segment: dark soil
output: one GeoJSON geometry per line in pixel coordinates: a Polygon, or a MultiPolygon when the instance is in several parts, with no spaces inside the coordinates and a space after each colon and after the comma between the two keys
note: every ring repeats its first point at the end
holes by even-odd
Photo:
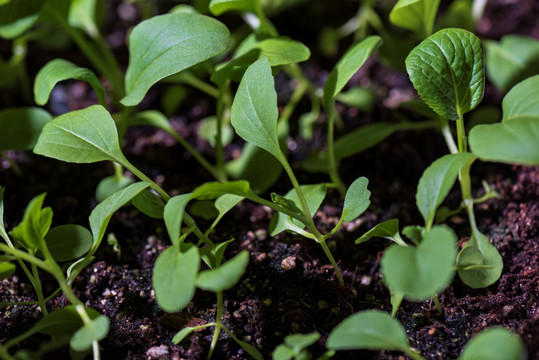
{"type": "MultiPolygon", "coordinates": [[[[381,278],[379,260],[388,241],[377,239],[356,246],[353,241],[377,223],[392,218],[399,218],[401,227],[422,223],[415,205],[415,190],[421,173],[435,159],[447,152],[440,134],[424,131],[420,133],[397,133],[374,148],[343,162],[341,170],[345,182],[350,183],[358,176],[369,177],[372,206],[356,221],[349,224],[331,240],[330,245],[345,277],[346,287],[339,286],[332,269],[319,246],[312,241],[284,233],[272,238],[267,233],[272,214],[267,208],[244,201],[227,215],[212,236],[217,242],[235,238],[225,256],[229,258],[245,248],[251,253],[251,261],[241,283],[225,293],[225,325],[239,338],[259,348],[267,359],[287,334],[317,331],[323,336],[310,350],[316,355],[322,354],[328,333],[346,317],[361,310],[376,309],[391,312],[389,294],[381,278]]],[[[404,301],[396,316],[407,330],[411,345],[429,359],[456,359],[466,342],[475,334],[489,327],[502,326],[518,333],[526,344],[529,359],[539,360],[539,168],[479,163],[471,169],[476,195],[481,195],[481,180],[485,179],[501,196],[478,205],[475,210],[479,228],[499,250],[504,260],[503,274],[495,284],[485,289],[470,289],[457,278],[439,297],[446,316],[440,317],[432,302],[414,303],[404,301]]],[[[162,221],[150,219],[132,208],[124,208],[114,215],[108,230],[120,241],[120,253],[104,242],[95,262],[83,272],[74,284],[75,293],[84,303],[107,316],[111,321],[110,333],[101,343],[103,359],[205,359],[211,340],[212,328],[200,330],[179,345],[170,342],[174,334],[184,327],[215,321],[215,295],[199,290],[188,308],[177,314],[167,314],[158,308],[151,285],[152,267],[158,255],[170,245],[162,221]]],[[[73,223],[87,225],[87,218],[96,201],[93,196],[96,184],[112,172],[111,164],[75,165],[42,158],[29,153],[7,152],[21,168],[23,176],[17,175],[6,161],[0,163],[0,182],[5,188],[5,221],[7,229],[12,229],[20,219],[28,200],[42,192],[49,192],[45,203],[55,211],[54,224],[73,223]]],[[[188,192],[201,183],[212,180],[183,149],[164,133],[146,128],[136,128],[128,131],[125,154],[133,163],[173,194],[188,192]]],[[[377,91],[378,98],[373,114],[358,114],[357,110],[338,107],[348,130],[363,124],[390,119],[393,115],[385,106],[414,93],[406,77],[373,62],[364,68],[352,81],[361,84],[368,75],[377,91]]],[[[502,34],[518,32],[539,38],[539,6],[533,1],[499,1],[490,1],[478,29],[483,37],[497,38],[502,34]]],[[[197,121],[212,113],[214,104],[208,100],[192,97],[171,121],[184,137],[210,159],[213,150],[196,135],[197,121]]],[[[30,328],[42,316],[37,307],[13,305],[0,312],[0,339],[10,339],[30,328]]],[[[59,86],[59,99],[49,110],[56,113],[87,106],[90,90],[80,83],[67,83],[59,86]],[[77,98],[66,98],[61,94],[82,94],[77,98]]],[[[33,290],[21,271],[0,284],[0,301],[33,301],[33,290]]],[[[326,232],[337,223],[342,203],[332,191],[314,218],[318,226],[326,232]]],[[[291,147],[291,159],[297,160],[325,145],[323,118],[317,126],[312,143],[295,136],[289,141],[301,146],[291,147]]],[[[213,359],[249,359],[248,355],[226,334],[221,334],[213,359]]],[[[336,354],[335,359],[406,359],[402,354],[392,352],[344,351],[336,354]]],[[[459,235],[462,244],[469,234],[466,216],[455,215],[448,223],[459,235]]],[[[314,81],[322,82],[327,74],[314,62],[304,68],[314,81]]],[[[298,169],[301,183],[313,183],[326,180],[324,176],[307,174],[298,169]]],[[[496,103],[502,96],[489,85],[484,102],[496,103]]],[[[283,194],[292,186],[284,176],[272,190],[283,194]]],[[[49,302],[49,310],[69,305],[65,297],[59,296],[49,302]]],[[[47,358],[69,359],[68,349],[52,352],[47,358]]],[[[459,200],[459,191],[455,189],[446,200],[455,206],[459,200]]],[[[285,76],[279,75],[277,87],[285,89],[291,85],[285,76]]],[[[45,294],[55,289],[53,279],[44,278],[45,294]]],[[[237,143],[227,147],[229,157],[237,153],[237,143]]],[[[34,349],[37,337],[22,344],[34,349]]]]}

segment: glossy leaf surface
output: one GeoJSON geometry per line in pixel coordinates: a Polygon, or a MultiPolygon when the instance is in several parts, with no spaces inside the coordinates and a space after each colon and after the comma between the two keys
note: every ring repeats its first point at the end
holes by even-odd
{"type": "Polygon", "coordinates": [[[227,290],[233,287],[240,279],[244,274],[249,261],[249,251],[244,250],[231,259],[220,266],[218,266],[213,269],[200,272],[197,278],[196,283],[197,287],[204,290],[215,292],[227,290]]]}
{"type": "Polygon", "coordinates": [[[441,30],[427,38],[412,50],[406,60],[406,69],[415,88],[424,102],[428,105],[442,117],[451,120],[456,120],[465,113],[476,107],[483,97],[484,87],[484,70],[482,49],[480,40],[473,33],[460,29],[451,28],[441,30]]]}
{"type": "Polygon", "coordinates": [[[425,38],[432,33],[434,22],[440,1],[438,0],[399,0],[395,5],[389,15],[389,19],[394,25],[413,31],[421,38],[425,38]]]}
{"type": "Polygon", "coordinates": [[[0,150],[25,150],[32,149],[36,143],[43,128],[53,117],[45,110],[35,107],[27,107],[25,108],[13,108],[0,111],[0,150]]]}

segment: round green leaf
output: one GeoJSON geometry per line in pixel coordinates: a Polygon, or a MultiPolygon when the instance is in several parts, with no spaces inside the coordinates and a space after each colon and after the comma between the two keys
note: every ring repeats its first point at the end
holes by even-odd
{"type": "Polygon", "coordinates": [[[156,16],[142,22],[134,28],[130,36],[129,47],[130,59],[125,79],[126,95],[121,101],[125,106],[133,106],[139,104],[150,87],[160,80],[170,75],[177,73],[223,52],[228,48],[230,41],[230,34],[227,28],[217,20],[203,15],[188,13],[175,13],[156,16]]]}
{"type": "Polygon", "coordinates": [[[441,30],[427,38],[412,50],[406,60],[406,69],[415,88],[424,102],[428,105],[442,117],[447,119],[456,120],[465,113],[476,107],[483,97],[484,87],[484,77],[483,54],[480,40],[473,33],[460,29],[451,28],[441,30]]]}
{"type": "Polygon", "coordinates": [[[457,255],[456,248],[456,236],[452,230],[444,226],[436,226],[430,231],[416,248],[393,245],[385,251],[381,261],[382,271],[384,281],[392,291],[403,294],[407,299],[420,301],[428,299],[440,292],[450,283],[453,277],[455,260],[457,255]]]}
{"type": "Polygon", "coordinates": [[[359,349],[380,350],[394,350],[407,351],[409,347],[405,331],[401,324],[387,313],[375,311],[362,311],[348,317],[331,332],[328,338],[326,345],[327,349],[342,350],[355,350],[359,349]]]}
{"type": "Polygon", "coordinates": [[[82,326],[73,336],[70,341],[70,345],[73,350],[81,352],[90,349],[92,346],[92,342],[101,340],[105,337],[108,332],[109,326],[109,320],[106,316],[100,315],[92,320],[91,324],[82,326]]]}
{"type": "Polygon", "coordinates": [[[458,274],[465,284],[473,288],[483,288],[492,284],[498,280],[503,270],[503,259],[495,247],[491,244],[486,236],[478,232],[475,232],[465,246],[460,252],[457,259],[458,274]]]}
{"type": "Polygon", "coordinates": [[[35,107],[30,107],[26,108],[13,108],[0,111],[0,150],[23,150],[32,149],[36,143],[43,128],[52,118],[48,112],[42,109],[35,107]]]}
{"type": "Polygon", "coordinates": [[[58,262],[63,262],[76,259],[81,257],[88,252],[92,244],[92,235],[90,231],[84,227],[79,225],[68,224],[58,226],[51,229],[50,230],[45,237],[45,240],[48,248],[54,259],[58,262]]]}
{"type": "Polygon", "coordinates": [[[515,334],[503,328],[493,328],[482,332],[472,338],[466,345],[461,355],[457,360],[520,360],[525,358],[524,351],[524,347],[521,339],[515,334]]]}

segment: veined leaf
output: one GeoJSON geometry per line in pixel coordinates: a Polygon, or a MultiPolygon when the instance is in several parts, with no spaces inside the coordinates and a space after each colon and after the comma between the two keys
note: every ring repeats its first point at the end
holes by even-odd
{"type": "Polygon", "coordinates": [[[365,177],[360,177],[353,182],[349,187],[346,193],[345,198],[343,209],[342,216],[345,222],[350,222],[356,219],[360,215],[369,207],[370,203],[370,198],[371,192],[367,188],[369,180],[365,177]]]}
{"type": "Polygon", "coordinates": [[[516,85],[504,98],[502,103],[503,115],[502,122],[524,119],[525,118],[532,117],[539,121],[539,103],[537,100],[537,96],[539,96],[539,75],[536,75],[525,80],[516,85]]]}
{"type": "Polygon", "coordinates": [[[399,0],[395,5],[389,15],[389,19],[394,25],[413,31],[421,38],[427,38],[432,32],[434,23],[440,0],[399,0]]]}
{"type": "Polygon", "coordinates": [[[378,36],[370,36],[365,39],[352,46],[343,56],[332,70],[324,86],[324,102],[329,109],[329,104],[344,87],[352,77],[373,53],[382,43],[382,39],[378,36]]]}
{"type": "Polygon", "coordinates": [[[194,294],[196,286],[196,280],[200,264],[200,258],[197,247],[191,244],[186,244],[186,251],[179,251],[178,246],[172,246],[166,249],[157,259],[154,266],[152,280],[152,284],[155,291],[157,301],[159,305],[164,311],[172,313],[180,310],[186,307],[191,300],[194,294]]]}
{"type": "Polygon", "coordinates": [[[457,154],[449,154],[442,157],[433,162],[424,172],[419,182],[416,195],[416,204],[424,219],[427,226],[432,223],[438,207],[443,201],[453,186],[457,177],[459,170],[464,166],[471,163],[475,160],[475,156],[470,153],[459,153],[457,154]]]}
{"type": "Polygon", "coordinates": [[[34,149],[35,153],[67,162],[82,163],[91,163],[101,161],[112,161],[125,164],[127,160],[120,149],[116,126],[109,112],[103,106],[95,105],[84,109],[70,112],[56,118],[45,125],[34,149]]]}
{"type": "Polygon", "coordinates": [[[116,175],[112,175],[103,179],[98,183],[95,196],[97,201],[100,202],[104,201],[107,197],[122,189],[123,189],[135,182],[134,179],[121,175],[120,177],[116,175]]]}
{"type": "Polygon", "coordinates": [[[354,350],[358,349],[381,350],[391,350],[408,351],[409,347],[405,330],[398,320],[394,319],[388,313],[367,310],[359,312],[348,317],[334,329],[329,336],[326,345],[328,349],[341,350],[354,350]]]}
{"type": "Polygon", "coordinates": [[[282,154],[279,144],[277,129],[278,110],[277,107],[277,95],[274,86],[274,80],[271,72],[271,68],[267,58],[263,58],[258,60],[249,67],[240,83],[239,87],[233,102],[231,110],[231,122],[237,134],[247,141],[267,151],[280,161],[282,154]]]}
{"type": "Polygon", "coordinates": [[[34,86],[34,92],[35,102],[39,105],[44,105],[48,102],[50,94],[57,83],[61,81],[71,79],[84,81],[90,84],[98,97],[100,104],[105,105],[105,90],[96,75],[91,70],[77,66],[69,61],[61,59],[54,59],[46,64],[38,73],[35,79],[34,86]]]}
{"type": "Polygon", "coordinates": [[[179,72],[221,53],[227,49],[230,42],[230,34],[227,28],[217,20],[203,15],[186,13],[175,13],[156,16],[137,25],[131,33],[129,44],[130,60],[126,74],[125,84],[127,95],[120,101],[127,106],[133,106],[139,104],[150,87],[160,80],[168,76],[179,72]]]}
{"type": "Polygon", "coordinates": [[[440,292],[450,283],[453,277],[455,260],[457,255],[456,248],[456,236],[450,228],[443,226],[435,226],[428,232],[423,240],[416,248],[393,245],[384,252],[381,262],[384,281],[393,292],[403,294],[406,299],[420,301],[428,299],[440,292]]]}
{"type": "Polygon", "coordinates": [[[406,69],[415,88],[425,103],[445,119],[456,120],[465,113],[475,108],[482,99],[484,90],[484,77],[483,54],[480,40],[473,34],[465,30],[452,28],[441,30],[430,36],[411,51],[406,60],[406,69]]]}
{"type": "Polygon", "coordinates": [[[489,286],[498,280],[503,270],[503,259],[497,250],[489,241],[487,237],[478,231],[474,231],[471,238],[462,249],[458,255],[457,260],[458,274],[465,284],[473,288],[483,288],[489,286]]]}
{"type": "Polygon", "coordinates": [[[35,107],[28,107],[26,108],[17,108],[7,109],[0,111],[0,150],[23,150],[32,149],[37,141],[40,134],[43,128],[53,117],[45,110],[35,107]]]}
{"type": "Polygon", "coordinates": [[[215,292],[227,290],[234,286],[244,274],[249,261],[249,251],[244,250],[225,263],[210,270],[206,270],[199,273],[196,282],[197,287],[204,290],[215,292]]]}
{"type": "Polygon", "coordinates": [[[523,343],[519,336],[504,328],[491,328],[480,333],[472,338],[465,346],[461,355],[457,360],[520,360],[526,357],[523,343]]]}

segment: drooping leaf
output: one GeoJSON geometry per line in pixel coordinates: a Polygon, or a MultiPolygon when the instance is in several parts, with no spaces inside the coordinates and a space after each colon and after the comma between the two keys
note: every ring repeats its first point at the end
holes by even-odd
{"type": "Polygon", "coordinates": [[[92,234],[88,229],[79,225],[67,224],[54,227],[46,234],[45,239],[48,248],[55,261],[60,262],[68,261],[80,258],[89,251],[92,245],[92,234]]]}
{"type": "Polygon", "coordinates": [[[211,0],[209,7],[210,11],[213,15],[218,16],[226,12],[233,11],[249,11],[254,12],[257,8],[258,0],[254,1],[255,0],[211,0]]]}
{"type": "Polygon", "coordinates": [[[369,36],[351,47],[343,56],[332,70],[324,86],[324,102],[329,109],[329,104],[344,87],[352,77],[363,65],[376,49],[382,45],[382,39],[378,36],[369,36]]]}
{"type": "Polygon", "coordinates": [[[181,233],[181,228],[183,220],[183,216],[188,202],[192,199],[191,194],[190,193],[176,196],[172,198],[166,203],[163,214],[166,227],[171,241],[175,246],[179,246],[179,240],[181,233]]]}
{"type": "Polygon", "coordinates": [[[160,80],[170,75],[177,73],[223,52],[228,48],[230,41],[230,34],[227,28],[217,20],[203,15],[184,13],[175,13],[156,16],[142,22],[135,27],[130,36],[129,47],[130,59],[127,71],[125,84],[127,96],[121,100],[122,104],[129,106],[137,105],[143,98],[150,87],[160,80]]]}
{"type": "Polygon", "coordinates": [[[70,341],[70,346],[73,350],[81,352],[90,349],[92,346],[92,342],[101,340],[105,337],[108,332],[110,322],[108,318],[104,315],[100,315],[92,320],[90,325],[83,325],[73,336],[70,341]]]}
{"type": "Polygon", "coordinates": [[[48,112],[42,109],[34,107],[29,107],[25,108],[13,108],[0,111],[0,150],[25,150],[32,149],[36,143],[43,127],[53,118],[48,112]]]}
{"type": "Polygon", "coordinates": [[[47,63],[38,73],[35,79],[34,86],[34,93],[35,101],[37,104],[42,106],[46,104],[53,89],[58,82],[70,79],[84,81],[90,84],[98,97],[99,101],[102,105],[106,105],[105,98],[105,90],[94,72],[88,69],[76,66],[76,65],[66,60],[57,58],[47,63]]]}
{"type": "Polygon", "coordinates": [[[35,153],[67,162],[82,163],[90,163],[102,161],[112,161],[126,164],[127,160],[120,149],[116,126],[109,112],[103,106],[95,105],[84,109],[70,112],[56,118],[45,125],[34,149],[35,153]]]}
{"type": "Polygon", "coordinates": [[[450,228],[443,226],[435,226],[428,232],[423,240],[416,248],[393,245],[385,251],[381,261],[382,271],[385,283],[394,291],[401,294],[406,298],[411,300],[420,301],[428,299],[440,292],[451,282],[454,274],[454,265],[457,254],[456,249],[456,236],[450,228]]]}
{"type": "Polygon", "coordinates": [[[486,68],[488,77],[497,88],[505,92],[519,82],[531,76],[539,73],[539,41],[529,37],[518,35],[505,35],[499,42],[489,41],[486,42],[486,68]]]}
{"type": "Polygon", "coordinates": [[[39,13],[45,2],[44,0],[13,0],[1,5],[0,6],[0,37],[7,39],[13,39],[19,37],[30,28],[32,27],[39,17],[39,13]]]}
{"type": "Polygon", "coordinates": [[[119,176],[118,175],[114,175],[105,178],[100,181],[97,186],[96,190],[96,194],[95,196],[97,201],[101,202],[105,200],[109,196],[120,190],[125,188],[133,183],[134,183],[134,179],[127,177],[123,175],[119,176]]]}
{"type": "Polygon", "coordinates": [[[12,276],[15,272],[16,268],[15,264],[8,262],[0,261],[0,280],[6,279],[12,276]]]}
{"type": "Polygon", "coordinates": [[[519,336],[503,328],[492,328],[484,331],[473,337],[465,346],[461,355],[457,360],[520,360],[526,358],[524,347],[522,341],[519,336]]]}
{"type": "Polygon", "coordinates": [[[473,231],[472,236],[459,253],[457,259],[458,274],[465,284],[473,288],[483,288],[489,286],[498,280],[503,270],[503,259],[495,247],[491,244],[486,236],[477,231],[473,231]]]}
{"type": "Polygon", "coordinates": [[[369,180],[365,177],[360,177],[353,182],[349,187],[346,193],[344,202],[343,211],[341,216],[343,217],[345,222],[350,222],[356,219],[360,215],[369,207],[370,203],[370,197],[371,193],[367,187],[369,180]]]}
{"type": "Polygon", "coordinates": [[[399,321],[389,316],[387,313],[367,310],[359,312],[348,317],[331,332],[326,343],[326,348],[337,350],[353,350],[358,349],[381,350],[392,350],[407,351],[409,348],[406,333],[399,321]]]}
{"type": "Polygon", "coordinates": [[[69,8],[68,20],[69,24],[73,27],[78,28],[84,31],[91,37],[95,37],[99,35],[99,31],[97,27],[96,16],[96,12],[97,0],[71,0],[71,4],[69,8]]]}
{"type": "Polygon", "coordinates": [[[282,153],[279,144],[277,129],[278,110],[277,107],[277,97],[270,65],[267,58],[262,58],[251,65],[247,70],[240,84],[232,105],[231,112],[231,122],[237,134],[247,141],[267,151],[281,161],[282,153]]]}
{"type": "Polygon", "coordinates": [[[432,32],[434,23],[440,0],[399,0],[395,5],[389,15],[390,21],[395,25],[415,32],[421,39],[428,37],[432,32]]]}
{"type": "Polygon", "coordinates": [[[149,186],[149,183],[141,182],[137,182],[113,194],[108,197],[94,208],[89,217],[90,228],[93,236],[93,241],[92,250],[97,249],[105,233],[106,228],[113,214],[120,208],[126,204],[146,188],[149,186]]]}
{"type": "Polygon", "coordinates": [[[375,237],[379,237],[388,239],[396,243],[401,246],[408,246],[404,242],[400,236],[399,231],[399,219],[390,219],[378,224],[374,227],[368,231],[355,241],[356,245],[367,241],[375,237]]]}
{"type": "Polygon", "coordinates": [[[411,51],[406,60],[406,69],[415,88],[425,103],[445,119],[456,120],[465,113],[475,108],[482,99],[484,90],[484,77],[483,54],[480,40],[473,34],[465,30],[452,28],[441,30],[430,36],[411,51]]]}
{"type": "Polygon", "coordinates": [[[142,212],[147,215],[153,218],[159,219],[163,218],[165,204],[163,200],[152,192],[148,190],[144,190],[135,197],[132,201],[133,205],[142,212]]]}
{"type": "Polygon", "coordinates": [[[53,213],[51,207],[42,208],[46,194],[42,193],[31,200],[27,206],[21,222],[11,231],[11,235],[28,249],[37,250],[42,250],[45,246],[44,238],[51,226],[53,213]]]}
{"type": "Polygon", "coordinates": [[[432,224],[437,208],[443,201],[453,186],[457,177],[459,170],[463,167],[470,164],[475,160],[475,156],[469,153],[459,153],[457,154],[449,154],[442,157],[433,162],[424,172],[419,182],[416,195],[416,204],[424,219],[426,224],[432,224]]]}
{"type": "Polygon", "coordinates": [[[539,165],[539,106],[537,100],[539,93],[539,74],[516,85],[505,97],[503,101],[503,118],[501,123],[475,126],[470,132],[469,138],[471,151],[482,160],[529,165],[539,165]]]}
{"type": "Polygon", "coordinates": [[[186,244],[184,252],[179,250],[177,246],[172,246],[165,250],[157,259],[154,266],[152,280],[152,284],[155,291],[157,301],[159,305],[164,311],[172,313],[181,310],[187,306],[191,300],[194,294],[196,286],[196,279],[200,264],[200,258],[197,247],[191,244],[186,244]]]}
{"type": "Polygon", "coordinates": [[[220,266],[215,267],[214,269],[202,271],[198,275],[196,282],[197,287],[204,290],[215,292],[227,290],[234,286],[244,274],[249,260],[249,251],[244,250],[231,259],[220,266]]]}

